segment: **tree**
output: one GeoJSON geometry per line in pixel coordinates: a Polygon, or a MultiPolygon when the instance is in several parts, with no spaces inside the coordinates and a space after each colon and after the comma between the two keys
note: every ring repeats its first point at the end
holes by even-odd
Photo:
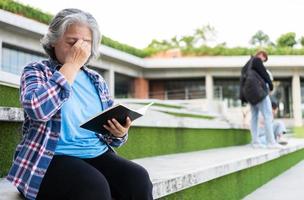
{"type": "Polygon", "coordinates": [[[304,37],[303,35],[300,39],[300,43],[302,46],[303,48],[304,46],[304,37]]]}
{"type": "Polygon", "coordinates": [[[179,48],[180,46],[180,40],[176,38],[178,37],[176,36],[175,36],[171,38],[171,46],[175,48],[179,48]]]}
{"type": "Polygon", "coordinates": [[[297,43],[296,40],[296,34],[294,32],[291,32],[283,34],[277,39],[277,45],[280,47],[292,47],[297,43]]]}
{"type": "Polygon", "coordinates": [[[171,48],[171,46],[170,42],[169,42],[165,40],[157,41],[159,40],[153,39],[151,43],[149,44],[147,48],[149,48],[157,50],[166,50],[170,48],[171,48]]]}
{"type": "Polygon", "coordinates": [[[193,48],[195,41],[195,37],[190,35],[186,36],[188,35],[184,36],[183,35],[180,41],[184,43],[184,46],[186,49],[193,48]]]}
{"type": "Polygon", "coordinates": [[[250,41],[250,44],[254,45],[259,44],[257,45],[262,46],[267,45],[271,43],[268,35],[266,34],[261,30],[260,30],[256,32],[252,37],[250,41]]]}
{"type": "Polygon", "coordinates": [[[196,29],[194,33],[195,42],[194,40],[194,42],[196,46],[206,45],[207,42],[213,40],[215,38],[216,34],[215,28],[208,24],[207,25],[203,25],[202,27],[196,29]]]}

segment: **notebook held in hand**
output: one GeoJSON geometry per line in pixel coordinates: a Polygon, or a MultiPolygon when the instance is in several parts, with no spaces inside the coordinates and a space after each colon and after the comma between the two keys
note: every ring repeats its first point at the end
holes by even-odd
{"type": "Polygon", "coordinates": [[[153,103],[153,102],[137,110],[133,110],[122,104],[118,104],[107,109],[100,113],[99,113],[80,125],[80,127],[98,133],[104,133],[109,132],[102,126],[108,124],[107,121],[114,118],[121,124],[124,125],[127,117],[129,117],[132,121],[144,115],[146,111],[153,103]]]}

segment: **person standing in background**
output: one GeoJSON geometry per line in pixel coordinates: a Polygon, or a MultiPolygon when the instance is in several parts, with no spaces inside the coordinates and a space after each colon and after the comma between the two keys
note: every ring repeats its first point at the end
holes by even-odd
{"type": "MultiPolygon", "coordinates": [[[[251,144],[253,148],[279,148],[281,147],[274,139],[272,123],[273,119],[272,110],[271,106],[270,93],[273,89],[273,85],[269,75],[267,72],[265,67],[263,63],[268,60],[268,54],[264,51],[258,51],[255,56],[250,59],[244,67],[245,71],[248,69],[250,64],[251,70],[254,70],[264,81],[266,85],[262,87],[267,89],[267,94],[264,98],[254,105],[249,102],[251,111],[251,122],[250,129],[252,137],[252,141],[251,144]],[[259,135],[258,120],[260,111],[264,119],[265,124],[266,146],[261,142],[259,135]]],[[[243,80],[241,80],[241,84],[240,86],[241,90],[240,97],[243,102],[248,102],[248,100],[244,99],[244,92],[242,89],[243,80]]],[[[250,90],[246,92],[251,92],[250,90]]]]}

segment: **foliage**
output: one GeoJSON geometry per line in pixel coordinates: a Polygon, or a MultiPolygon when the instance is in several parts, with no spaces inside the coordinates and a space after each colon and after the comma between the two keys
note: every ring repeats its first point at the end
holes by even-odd
{"type": "Polygon", "coordinates": [[[0,3],[0,9],[1,9],[17,14],[28,18],[33,19],[42,23],[47,24],[50,22],[53,16],[50,14],[48,14],[36,8],[34,8],[28,5],[24,5],[20,3],[10,0],[1,0],[0,3]]]}
{"type": "Polygon", "coordinates": [[[215,28],[209,25],[205,25],[201,27],[196,29],[193,34],[189,35],[180,36],[180,37],[175,36],[169,40],[160,40],[153,39],[151,43],[149,44],[145,50],[148,51],[153,54],[154,51],[154,53],[168,50],[169,49],[178,48],[183,50],[187,50],[204,45],[206,45],[208,41],[210,41],[214,39],[216,33],[215,28]]]}
{"type": "Polygon", "coordinates": [[[260,30],[256,32],[252,37],[250,41],[250,43],[254,45],[258,44],[260,46],[264,46],[269,44],[270,43],[270,39],[268,35],[266,34],[261,30],[260,30]]]}
{"type": "Polygon", "coordinates": [[[300,43],[303,48],[304,46],[304,37],[303,35],[300,39],[300,43]]]}
{"type": "Polygon", "coordinates": [[[292,47],[297,43],[296,40],[296,34],[294,32],[291,32],[283,34],[277,39],[277,45],[280,47],[292,47]]]}
{"type": "Polygon", "coordinates": [[[117,41],[111,39],[111,38],[104,36],[103,35],[101,43],[105,45],[121,51],[134,55],[140,57],[145,57],[149,55],[148,52],[136,48],[128,45],[127,44],[123,44],[117,41]]]}

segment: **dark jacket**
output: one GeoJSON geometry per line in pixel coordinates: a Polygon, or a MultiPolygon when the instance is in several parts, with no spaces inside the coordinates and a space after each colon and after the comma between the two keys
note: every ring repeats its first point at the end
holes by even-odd
{"type": "Polygon", "coordinates": [[[268,84],[270,91],[274,90],[273,89],[273,85],[269,75],[267,72],[265,67],[261,59],[257,57],[251,57],[247,62],[243,68],[242,69],[240,81],[240,98],[242,102],[242,104],[247,102],[242,92],[242,88],[244,83],[244,75],[246,72],[250,64],[251,61],[252,63],[252,69],[254,70],[262,77],[266,84],[268,84]]]}
{"type": "Polygon", "coordinates": [[[260,58],[256,57],[253,58],[252,69],[254,69],[264,80],[266,84],[267,82],[270,90],[271,92],[273,89],[273,85],[269,75],[266,70],[265,66],[263,64],[262,60],[260,58]]]}

